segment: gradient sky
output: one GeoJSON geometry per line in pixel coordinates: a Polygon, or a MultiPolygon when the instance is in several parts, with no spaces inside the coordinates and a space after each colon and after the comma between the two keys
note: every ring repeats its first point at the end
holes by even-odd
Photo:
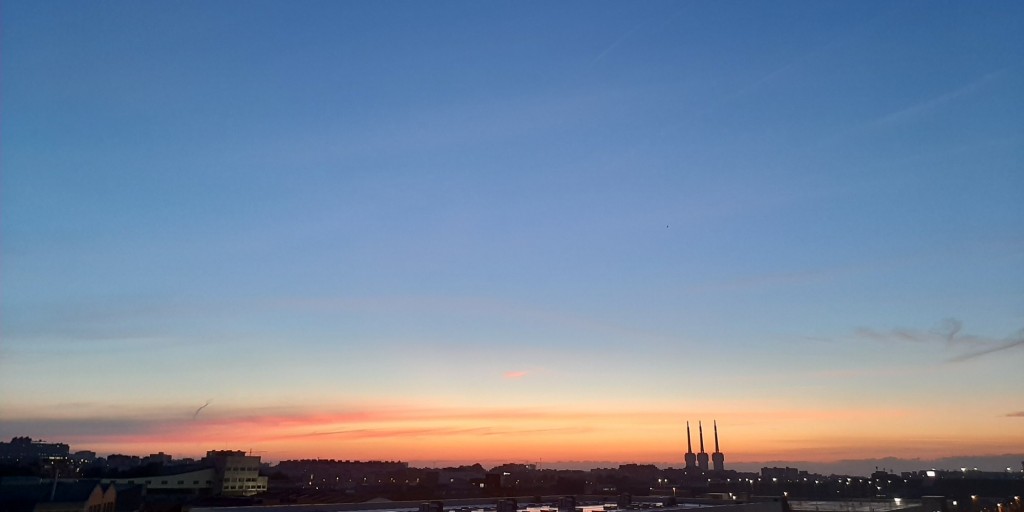
{"type": "Polygon", "coordinates": [[[1020,453],[1024,437],[1024,2],[470,2],[137,2],[5,1],[2,9],[0,438],[27,435],[106,453],[197,455],[209,449],[254,449],[270,460],[315,456],[345,459],[682,462],[686,420],[718,421],[727,462],[1020,453]]]}

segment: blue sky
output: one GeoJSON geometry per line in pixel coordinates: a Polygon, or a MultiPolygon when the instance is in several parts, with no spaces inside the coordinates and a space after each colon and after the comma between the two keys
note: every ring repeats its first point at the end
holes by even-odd
{"type": "MultiPolygon", "coordinates": [[[[920,406],[911,425],[930,425],[946,441],[978,425],[933,426],[949,406],[977,407],[992,452],[1019,445],[1024,327],[1024,157],[1024,10],[1019,3],[707,2],[219,2],[18,2],[3,5],[0,197],[2,320],[0,419],[87,444],[101,442],[73,432],[93,416],[137,417],[148,407],[189,412],[211,398],[208,414],[249,415],[265,407],[430,403],[441,409],[490,406],[600,408],[606,404],[677,411],[673,429],[688,416],[740,414],[748,400],[769,400],[781,409],[920,406]],[[948,386],[949,403],[934,403],[935,382],[951,374],[971,383],[948,386]],[[857,396],[864,390],[887,396],[880,401],[857,396]],[[134,385],[148,380],[164,383],[151,390],[134,385]]],[[[776,418],[762,418],[741,432],[751,447],[772,442],[776,418]]],[[[862,427],[895,444],[902,436],[866,419],[862,427]]],[[[807,435],[850,447],[831,426],[807,435]]],[[[2,426],[0,435],[34,435],[2,426]]],[[[929,456],[962,455],[933,447],[929,456]]],[[[653,448],[633,458],[661,456],[653,448]]]]}

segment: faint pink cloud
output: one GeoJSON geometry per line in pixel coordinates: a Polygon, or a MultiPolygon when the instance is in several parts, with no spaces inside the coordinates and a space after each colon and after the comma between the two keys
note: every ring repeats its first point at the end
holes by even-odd
{"type": "Polygon", "coordinates": [[[1015,412],[1011,412],[1006,414],[1007,417],[1017,417],[1024,418],[1024,411],[1017,411],[1015,412]]]}
{"type": "Polygon", "coordinates": [[[504,374],[505,379],[519,379],[524,377],[529,373],[526,371],[509,371],[504,374]]]}

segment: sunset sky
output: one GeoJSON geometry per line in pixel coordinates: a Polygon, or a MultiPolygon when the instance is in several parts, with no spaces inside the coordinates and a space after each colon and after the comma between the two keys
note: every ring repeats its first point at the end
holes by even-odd
{"type": "Polygon", "coordinates": [[[1024,10],[1023,2],[485,1],[115,1],[11,1],[3,3],[0,93],[0,439],[26,435],[105,453],[199,455],[210,449],[251,449],[269,460],[313,457],[448,462],[598,461],[683,463],[686,421],[702,421],[711,452],[710,422],[717,419],[726,463],[1017,454],[1024,450],[1024,10]]]}

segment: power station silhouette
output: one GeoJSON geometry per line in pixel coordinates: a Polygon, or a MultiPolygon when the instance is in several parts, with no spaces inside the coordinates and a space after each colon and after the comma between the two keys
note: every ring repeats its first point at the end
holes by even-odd
{"type": "MultiPolygon", "coordinates": [[[[691,435],[689,422],[687,420],[687,451],[685,455],[685,469],[691,471],[698,469],[705,472],[709,470],[709,454],[705,452],[702,425],[700,421],[698,423],[699,434],[700,452],[695,454],[692,449],[691,435]]],[[[717,421],[714,420],[715,451],[711,456],[714,471],[724,471],[724,454],[720,452],[717,428],[717,421]]]]}

